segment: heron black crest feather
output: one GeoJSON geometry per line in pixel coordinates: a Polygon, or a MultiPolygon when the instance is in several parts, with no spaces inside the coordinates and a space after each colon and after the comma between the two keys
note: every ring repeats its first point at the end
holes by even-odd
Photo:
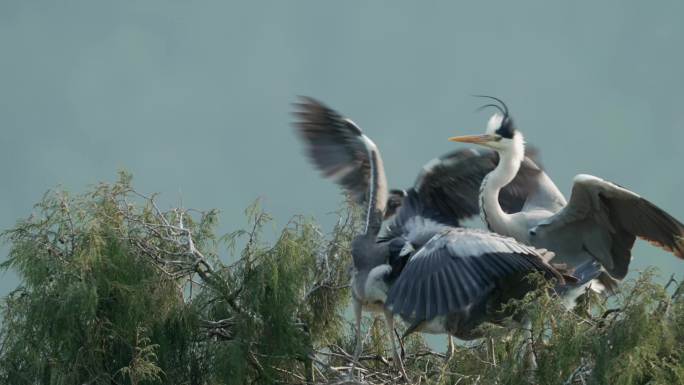
{"type": "Polygon", "coordinates": [[[495,132],[503,138],[512,139],[515,133],[516,129],[510,116],[505,115],[500,126],[495,132]]]}
{"type": "Polygon", "coordinates": [[[501,106],[494,104],[487,104],[477,108],[477,110],[478,112],[488,107],[493,107],[500,111],[505,117],[506,113],[502,108],[501,106]]]}
{"type": "Polygon", "coordinates": [[[473,95],[471,96],[482,98],[486,98],[491,99],[499,103],[500,103],[504,110],[505,111],[502,111],[505,117],[508,117],[509,113],[509,111],[507,105],[500,99],[492,96],[486,95],[473,95]]]}
{"type": "Polygon", "coordinates": [[[500,99],[492,96],[484,95],[472,95],[475,97],[486,98],[491,99],[499,103],[500,105],[492,103],[481,106],[478,111],[488,107],[493,107],[503,114],[503,118],[500,127],[494,132],[504,138],[512,139],[514,134],[516,130],[511,117],[510,118],[509,110],[506,104],[500,99]]]}

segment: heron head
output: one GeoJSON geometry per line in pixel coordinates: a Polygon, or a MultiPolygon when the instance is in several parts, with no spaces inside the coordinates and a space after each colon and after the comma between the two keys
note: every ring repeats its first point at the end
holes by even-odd
{"type": "Polygon", "coordinates": [[[521,133],[517,130],[507,107],[504,102],[497,98],[488,96],[476,95],[478,97],[484,97],[492,99],[501,104],[486,104],[479,109],[490,107],[495,107],[498,111],[490,117],[486,127],[485,134],[479,135],[472,135],[452,137],[448,140],[457,142],[472,143],[491,148],[498,151],[511,151],[523,145],[523,138],[521,133]]]}
{"type": "Polygon", "coordinates": [[[407,195],[406,191],[393,189],[389,191],[389,195],[388,197],[384,215],[384,219],[387,219],[396,213],[399,208],[402,204],[404,199],[407,195]]]}

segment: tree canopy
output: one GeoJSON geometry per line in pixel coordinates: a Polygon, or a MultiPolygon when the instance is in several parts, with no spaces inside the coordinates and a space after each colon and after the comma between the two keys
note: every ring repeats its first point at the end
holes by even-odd
{"type": "MultiPolygon", "coordinates": [[[[220,236],[216,234],[218,212],[182,208],[160,209],[154,195],[144,195],[133,189],[130,175],[122,172],[116,184],[101,183],[83,195],[72,195],[60,189],[47,192],[32,214],[2,234],[10,252],[1,267],[16,271],[22,283],[3,300],[0,333],[0,381],[7,384],[278,384],[339,383],[348,377],[354,338],[349,315],[349,288],[350,243],[359,228],[358,214],[347,205],[338,211],[337,225],[327,234],[310,218],[296,217],[289,221],[270,242],[263,234],[271,218],[255,204],[246,209],[246,229],[220,236]]],[[[585,302],[574,311],[566,311],[560,301],[543,289],[512,305],[530,313],[533,320],[534,349],[539,367],[530,377],[518,357],[524,339],[520,330],[488,326],[484,339],[459,346],[449,363],[417,334],[404,339],[403,349],[410,382],[457,384],[514,384],[532,382],[544,384],[684,384],[684,289],[674,276],[665,286],[654,283],[648,271],[626,285],[609,301],[586,295],[585,302]]],[[[366,315],[367,341],[355,379],[373,383],[393,383],[404,381],[390,363],[383,322],[366,315]]]]}

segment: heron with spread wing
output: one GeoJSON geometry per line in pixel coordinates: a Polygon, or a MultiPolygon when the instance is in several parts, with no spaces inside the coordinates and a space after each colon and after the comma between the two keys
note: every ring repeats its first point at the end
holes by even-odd
{"type": "Polygon", "coordinates": [[[485,134],[453,137],[448,140],[475,144],[497,151],[500,157],[498,165],[482,180],[480,198],[480,214],[490,230],[512,237],[523,243],[553,251],[555,255],[553,262],[576,266],[596,261],[613,279],[620,280],[626,276],[632,256],[631,251],[637,236],[684,259],[684,225],[669,214],[641,196],[621,186],[591,175],[579,174],[575,178],[569,203],[548,177],[539,179],[520,212],[510,213],[498,202],[501,191],[514,181],[519,169],[524,163],[524,141],[522,133],[516,129],[507,107],[501,100],[489,96],[501,105],[491,104],[499,110],[489,119],[485,134]]]}
{"type": "MultiPolygon", "coordinates": [[[[414,186],[406,190],[389,190],[379,149],[355,123],[314,99],[304,98],[296,106],[299,120],[295,126],[314,165],[321,170],[324,176],[335,181],[364,209],[364,230],[352,242],[353,269],[351,286],[357,338],[354,361],[358,360],[362,347],[360,328],[362,309],[384,313],[389,329],[393,331],[393,315],[398,314],[411,323],[409,330],[455,335],[464,338],[474,337],[472,330],[484,321],[497,321],[500,316],[499,307],[510,298],[518,298],[532,288],[521,278],[536,270],[548,278],[563,282],[563,277],[546,262],[547,252],[520,244],[512,239],[480,230],[458,228],[459,220],[478,214],[478,192],[482,178],[496,166],[498,155],[493,151],[458,151],[428,163],[420,173],[414,186]]],[[[532,160],[525,158],[518,174],[499,197],[501,207],[510,212],[521,210],[531,185],[544,173],[532,160]]],[[[394,339],[390,333],[395,363],[401,365],[394,339]]]]}

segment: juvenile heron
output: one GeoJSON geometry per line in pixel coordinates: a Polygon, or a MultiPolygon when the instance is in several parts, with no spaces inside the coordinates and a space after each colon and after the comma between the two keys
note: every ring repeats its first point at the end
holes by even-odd
{"type": "MultiPolygon", "coordinates": [[[[361,311],[366,310],[384,313],[389,329],[393,331],[393,312],[412,322],[412,329],[466,336],[472,328],[483,321],[496,318],[492,304],[530,289],[524,284],[513,285],[530,271],[540,271],[546,276],[562,280],[559,274],[542,259],[544,252],[519,244],[512,239],[477,230],[458,229],[459,220],[478,214],[478,187],[483,177],[496,166],[498,156],[492,151],[458,151],[428,163],[418,177],[414,186],[406,190],[388,190],[383,164],[378,148],[353,122],[314,99],[304,97],[296,113],[300,121],[295,125],[314,165],[346,190],[356,203],[364,207],[364,229],[352,242],[353,271],[351,284],[356,331],[355,363],[361,352],[361,311]],[[382,220],[389,217],[388,225],[382,228],[382,220]],[[419,251],[409,260],[415,250],[419,251]]],[[[522,209],[530,183],[544,172],[526,157],[518,174],[500,196],[501,206],[512,212],[522,209]]],[[[394,339],[390,333],[395,363],[401,365],[394,339]]]]}
{"type": "Polygon", "coordinates": [[[555,255],[552,261],[574,266],[596,261],[615,279],[620,280],[626,276],[632,256],[631,251],[637,237],[644,239],[655,245],[668,251],[680,258],[684,258],[684,225],[660,208],[632,191],[597,177],[584,174],[575,175],[570,202],[566,200],[550,179],[540,179],[537,184],[537,191],[532,193],[520,212],[507,214],[498,201],[501,189],[508,185],[516,175],[524,157],[524,142],[522,133],[516,129],[505,103],[493,97],[502,106],[492,105],[500,110],[489,119],[485,134],[453,137],[448,140],[475,144],[493,149],[500,154],[499,164],[482,181],[480,197],[480,215],[491,231],[510,236],[523,243],[553,251],[555,255]]]}

